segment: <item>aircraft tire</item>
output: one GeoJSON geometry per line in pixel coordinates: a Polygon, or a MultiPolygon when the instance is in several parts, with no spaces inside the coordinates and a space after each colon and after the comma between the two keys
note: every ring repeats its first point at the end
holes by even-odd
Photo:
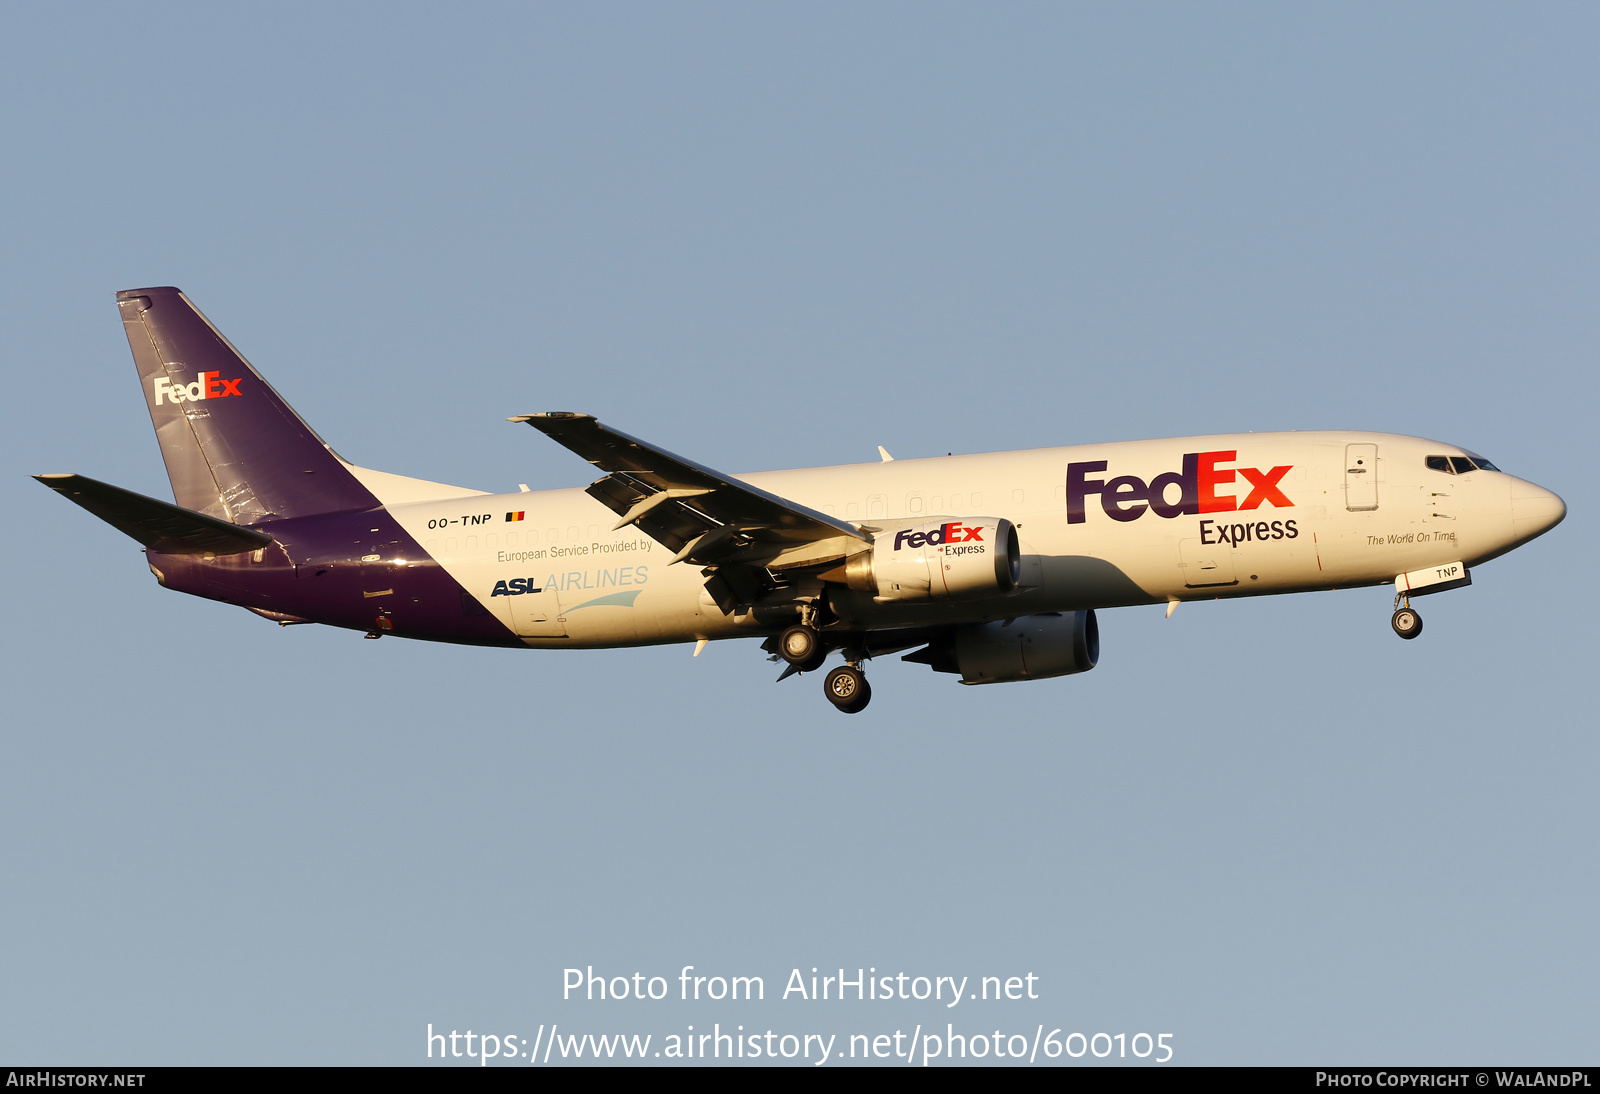
{"type": "Polygon", "coordinates": [[[778,646],[780,655],[786,662],[802,671],[811,671],[821,666],[827,655],[827,650],[815,628],[802,624],[798,624],[788,628],[780,634],[778,646]]]}
{"type": "Polygon", "coordinates": [[[870,685],[861,671],[848,664],[835,669],[825,678],[824,685],[825,694],[837,709],[846,714],[858,713],[867,706],[871,698],[870,685]]]}
{"type": "Polygon", "coordinates": [[[1408,607],[1403,607],[1394,612],[1391,622],[1392,627],[1396,634],[1403,639],[1414,639],[1422,632],[1423,624],[1421,617],[1415,610],[1408,607]]]}

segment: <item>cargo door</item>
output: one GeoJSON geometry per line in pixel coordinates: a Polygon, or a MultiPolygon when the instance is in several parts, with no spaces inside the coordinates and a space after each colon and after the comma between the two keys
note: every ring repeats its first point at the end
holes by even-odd
{"type": "Polygon", "coordinates": [[[1377,444],[1351,444],[1346,446],[1345,475],[1346,508],[1350,511],[1370,511],[1379,508],[1377,473],[1377,444]]]}
{"type": "Polygon", "coordinates": [[[1203,544],[1200,539],[1181,540],[1181,567],[1186,588],[1198,588],[1235,585],[1237,581],[1231,546],[1227,543],[1215,544],[1203,544]]]}
{"type": "MultiPolygon", "coordinates": [[[[367,544],[368,553],[362,556],[359,570],[362,599],[366,608],[373,616],[374,625],[381,631],[393,630],[396,611],[403,603],[397,593],[397,571],[403,574],[403,566],[396,568],[389,562],[402,550],[396,541],[391,543],[367,544]]],[[[408,599],[404,603],[415,603],[408,599]]]]}
{"type": "Polygon", "coordinates": [[[547,588],[536,587],[537,578],[531,577],[525,580],[530,587],[524,593],[510,597],[514,627],[519,636],[565,636],[567,632],[559,590],[553,585],[547,588]]]}

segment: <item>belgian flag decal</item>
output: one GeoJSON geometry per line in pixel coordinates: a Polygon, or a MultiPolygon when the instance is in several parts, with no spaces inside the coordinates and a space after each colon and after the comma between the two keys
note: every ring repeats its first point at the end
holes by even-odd
{"type": "Polygon", "coordinates": [[[505,519],[508,522],[515,522],[524,520],[525,516],[525,511],[507,512],[505,519]]]}

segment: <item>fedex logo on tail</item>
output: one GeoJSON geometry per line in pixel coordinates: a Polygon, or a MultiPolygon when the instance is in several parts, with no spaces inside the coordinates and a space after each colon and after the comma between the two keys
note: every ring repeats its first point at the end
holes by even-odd
{"type": "Polygon", "coordinates": [[[1294,465],[1274,467],[1265,471],[1255,468],[1218,466],[1236,461],[1236,450],[1184,454],[1181,470],[1158,474],[1148,483],[1131,474],[1104,480],[1087,477],[1107,470],[1106,460],[1068,464],[1066,486],[1068,524],[1085,523],[1085,500],[1090,494],[1098,494],[1105,514],[1116,521],[1133,521],[1149,510],[1164,518],[1207,513],[1258,509],[1264,502],[1280,508],[1295,506],[1278,485],[1294,465]],[[1217,487],[1236,483],[1240,478],[1250,489],[1244,496],[1216,494],[1217,487]]]}
{"type": "Polygon", "coordinates": [[[152,383],[156,406],[161,406],[166,401],[176,404],[188,401],[194,401],[242,395],[238,387],[243,377],[226,380],[221,379],[219,370],[200,373],[195,381],[187,384],[174,383],[167,377],[157,377],[152,383]]]}

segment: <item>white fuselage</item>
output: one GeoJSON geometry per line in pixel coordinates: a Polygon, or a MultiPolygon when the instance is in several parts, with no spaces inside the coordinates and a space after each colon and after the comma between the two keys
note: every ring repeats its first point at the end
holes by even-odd
{"type": "MultiPolygon", "coordinates": [[[[1427,456],[1461,456],[1458,446],[1399,435],[1349,432],[1290,432],[1139,441],[757,473],[739,477],[763,490],[872,531],[936,518],[1003,517],[1017,525],[1023,556],[1021,587],[1009,595],[969,601],[876,602],[870,595],[837,589],[832,604],[841,617],[864,629],[953,624],[1057,611],[1373,585],[1428,566],[1486,561],[1547,529],[1565,513],[1558,497],[1497,470],[1454,474],[1428,468],[1427,456]]],[[[580,489],[461,496],[442,501],[389,502],[388,509],[425,550],[485,607],[533,647],[605,647],[769,633],[752,612],[721,613],[704,590],[705,577],[691,564],[668,565],[673,554],[633,527],[614,532],[615,514],[580,489]]]]}

